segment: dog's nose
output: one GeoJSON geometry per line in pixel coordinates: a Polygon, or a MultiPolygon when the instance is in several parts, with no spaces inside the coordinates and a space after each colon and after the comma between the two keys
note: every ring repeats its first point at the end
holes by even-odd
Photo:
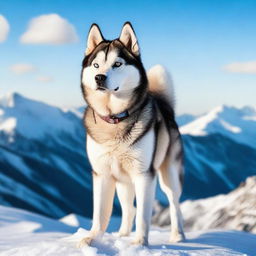
{"type": "Polygon", "coordinates": [[[99,84],[103,84],[107,77],[107,76],[103,74],[99,74],[95,76],[96,83],[99,84]]]}

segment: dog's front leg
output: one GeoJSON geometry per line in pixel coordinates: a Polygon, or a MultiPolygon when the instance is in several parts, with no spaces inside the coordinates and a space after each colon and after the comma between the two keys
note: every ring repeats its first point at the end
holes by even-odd
{"type": "Polygon", "coordinates": [[[137,174],[134,179],[136,199],[136,205],[137,209],[136,216],[136,236],[135,240],[133,244],[143,245],[147,245],[148,243],[148,235],[151,221],[153,204],[155,193],[156,183],[156,179],[155,175],[154,175],[148,171],[144,173],[137,174]]]}
{"type": "Polygon", "coordinates": [[[89,235],[84,238],[79,242],[78,247],[82,247],[85,245],[89,245],[95,237],[99,235],[104,233],[107,228],[111,214],[113,205],[113,201],[115,190],[115,180],[111,175],[107,174],[99,174],[93,173],[93,223],[89,235]]]}
{"type": "Polygon", "coordinates": [[[133,222],[136,210],[135,211],[134,203],[135,193],[134,189],[134,185],[130,181],[125,183],[117,182],[116,185],[117,194],[121,205],[122,211],[122,220],[118,235],[121,236],[128,236],[132,230],[133,222]]]}

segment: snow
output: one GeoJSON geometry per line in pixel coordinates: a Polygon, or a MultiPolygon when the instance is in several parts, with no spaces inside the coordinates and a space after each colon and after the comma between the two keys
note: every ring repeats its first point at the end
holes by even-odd
{"type": "Polygon", "coordinates": [[[222,106],[219,106],[211,111],[205,115],[204,115],[185,125],[180,128],[180,132],[183,134],[188,134],[196,136],[202,136],[207,135],[207,132],[205,130],[207,127],[208,123],[212,122],[213,120],[217,118],[218,112],[219,114],[222,110],[223,109],[222,106]]]}
{"type": "Polygon", "coordinates": [[[256,121],[256,115],[254,116],[246,116],[242,118],[245,120],[249,120],[256,121]]]}
{"type": "MultiPolygon", "coordinates": [[[[81,226],[89,230],[92,224],[92,220],[77,214],[73,214],[73,213],[65,216],[58,220],[61,222],[71,226],[77,227],[81,227],[81,226]]],[[[120,217],[112,216],[110,223],[107,229],[108,232],[113,232],[119,229],[120,225],[121,225],[121,221],[120,217]]]]}
{"type": "Polygon", "coordinates": [[[81,225],[84,226],[89,226],[91,225],[91,221],[88,219],[79,215],[75,214],[69,214],[65,216],[60,219],[59,221],[68,225],[76,227],[81,225]]]}
{"type": "Polygon", "coordinates": [[[7,107],[14,107],[15,103],[14,104],[13,96],[17,93],[11,92],[8,93],[0,96],[0,106],[7,107]]]}
{"type": "Polygon", "coordinates": [[[150,232],[149,245],[148,247],[130,245],[135,233],[132,233],[130,237],[119,238],[116,233],[106,233],[102,236],[97,238],[90,246],[80,249],[76,248],[76,244],[80,239],[88,234],[88,230],[68,225],[59,221],[48,218],[22,210],[8,207],[0,206],[0,256],[18,256],[22,255],[31,256],[64,256],[62,255],[77,256],[84,255],[86,256],[107,255],[131,256],[135,255],[142,256],[149,256],[147,255],[157,256],[233,256],[238,255],[243,256],[256,256],[256,236],[248,233],[233,231],[226,231],[218,230],[195,232],[187,233],[187,241],[176,244],[168,244],[169,230],[153,227],[150,232]]]}
{"type": "Polygon", "coordinates": [[[227,122],[223,120],[220,120],[220,122],[226,130],[227,130],[233,133],[240,133],[242,131],[241,128],[237,127],[238,126],[233,126],[227,122]]]}
{"type": "Polygon", "coordinates": [[[2,130],[8,133],[10,133],[15,129],[16,125],[16,119],[14,118],[10,118],[6,119],[3,123],[0,124],[0,131],[2,130]]]}

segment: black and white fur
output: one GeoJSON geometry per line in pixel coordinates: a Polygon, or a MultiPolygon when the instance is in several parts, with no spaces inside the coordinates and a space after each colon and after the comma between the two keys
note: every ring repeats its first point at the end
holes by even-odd
{"type": "Polygon", "coordinates": [[[136,211],[136,235],[134,244],[147,245],[157,178],[158,177],[162,189],[166,194],[170,203],[171,229],[170,242],[176,242],[184,239],[182,217],[179,206],[179,199],[182,188],[183,166],[183,154],[181,138],[174,118],[172,82],[168,72],[161,66],[156,66],[146,73],[140,58],[140,51],[137,39],[131,24],[127,22],[123,27],[119,38],[111,41],[105,40],[98,26],[93,24],[89,32],[87,46],[81,74],[81,84],[83,95],[88,105],[84,117],[84,121],[87,131],[87,151],[93,170],[93,191],[94,197],[93,224],[89,235],[80,241],[79,247],[90,243],[95,237],[104,233],[107,227],[112,210],[114,194],[116,189],[122,210],[122,222],[119,232],[119,236],[128,236],[131,231],[136,211]],[[122,121],[116,117],[127,113],[122,121]],[[111,123],[106,121],[116,118],[117,122],[111,123]],[[136,197],[136,210],[134,206],[134,198],[136,197]]]}

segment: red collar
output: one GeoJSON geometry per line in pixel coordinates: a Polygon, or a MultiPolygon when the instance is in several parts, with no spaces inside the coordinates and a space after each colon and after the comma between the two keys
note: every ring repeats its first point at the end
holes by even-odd
{"type": "Polygon", "coordinates": [[[129,117],[129,114],[127,110],[125,111],[115,115],[104,116],[100,116],[102,120],[106,121],[108,123],[113,124],[117,124],[122,121],[128,117],[129,117]]]}

